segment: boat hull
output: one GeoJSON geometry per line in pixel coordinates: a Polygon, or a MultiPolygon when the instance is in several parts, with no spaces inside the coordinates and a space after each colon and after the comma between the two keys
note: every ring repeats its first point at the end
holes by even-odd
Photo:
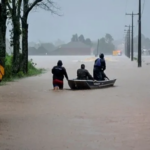
{"type": "Polygon", "coordinates": [[[69,87],[72,89],[97,89],[106,87],[113,86],[116,81],[116,79],[104,81],[95,81],[95,82],[92,80],[80,80],[75,79],[71,80],[68,80],[69,87]]]}

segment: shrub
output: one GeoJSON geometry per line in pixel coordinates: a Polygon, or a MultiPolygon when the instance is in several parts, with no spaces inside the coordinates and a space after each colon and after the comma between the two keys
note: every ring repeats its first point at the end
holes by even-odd
{"type": "Polygon", "coordinates": [[[9,81],[15,78],[22,78],[27,76],[31,76],[41,74],[43,71],[43,69],[38,69],[36,68],[36,64],[34,63],[32,59],[28,61],[28,74],[24,74],[23,71],[19,71],[17,74],[13,74],[12,72],[13,64],[12,66],[13,62],[13,58],[12,55],[6,55],[5,60],[5,74],[3,80],[4,81],[9,81]]]}

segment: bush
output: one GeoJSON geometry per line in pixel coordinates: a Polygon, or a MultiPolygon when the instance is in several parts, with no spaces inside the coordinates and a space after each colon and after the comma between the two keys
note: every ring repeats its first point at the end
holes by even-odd
{"type": "Polygon", "coordinates": [[[13,57],[12,56],[6,55],[5,62],[5,72],[4,79],[8,79],[8,80],[12,79],[13,75],[12,77],[12,63],[13,57]]]}
{"type": "Polygon", "coordinates": [[[28,73],[26,74],[23,73],[23,71],[19,71],[17,74],[13,74],[12,72],[13,64],[12,66],[13,59],[12,55],[6,55],[5,62],[5,74],[3,80],[4,81],[9,81],[14,79],[15,78],[21,78],[29,76],[37,75],[42,73],[43,71],[43,69],[38,69],[36,68],[36,64],[34,63],[32,59],[28,61],[28,73]]]}
{"type": "Polygon", "coordinates": [[[29,59],[28,66],[28,76],[31,76],[39,74],[43,72],[45,70],[43,69],[37,69],[36,66],[37,64],[33,62],[32,58],[30,61],[29,59]]]}
{"type": "Polygon", "coordinates": [[[17,77],[21,78],[25,76],[23,72],[21,71],[20,70],[17,74],[17,77]]]}

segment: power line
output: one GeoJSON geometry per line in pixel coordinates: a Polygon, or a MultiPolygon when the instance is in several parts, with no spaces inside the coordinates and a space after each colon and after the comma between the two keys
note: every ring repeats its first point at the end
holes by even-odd
{"type": "MultiPolygon", "coordinates": [[[[144,0],[142,6],[141,19],[145,8],[146,0],[144,0]]],[[[134,30],[134,32],[137,33],[137,32],[135,32],[137,30],[138,25],[138,21],[137,19],[136,24],[134,30]]],[[[138,0],[136,0],[136,1],[137,1],[138,0]]]]}
{"type": "MultiPolygon", "coordinates": [[[[142,8],[141,15],[141,19],[145,8],[145,6],[146,0],[143,0],[142,8]]],[[[138,19],[134,29],[133,28],[133,32],[138,33],[136,31],[139,23],[139,19],[138,19]]],[[[128,0],[126,0],[126,4],[125,11],[127,8],[128,0]]],[[[136,1],[137,1],[138,0],[136,0],[136,1]]],[[[141,67],[141,64],[140,65],[141,67]]]]}
{"type": "MultiPolygon", "coordinates": [[[[126,0],[125,9],[125,14],[127,10],[128,2],[129,0],[126,0]]],[[[124,25],[125,23],[126,14],[124,17],[124,25]]]]}
{"type": "Polygon", "coordinates": [[[141,14],[141,18],[142,16],[144,11],[145,5],[146,0],[144,0],[143,5],[142,13],[141,14]]]}

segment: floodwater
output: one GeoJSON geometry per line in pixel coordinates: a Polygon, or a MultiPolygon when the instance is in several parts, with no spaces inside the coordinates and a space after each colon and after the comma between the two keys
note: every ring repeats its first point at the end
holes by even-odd
{"type": "Polygon", "coordinates": [[[59,59],[64,61],[63,63],[67,70],[69,78],[76,78],[76,71],[83,62],[92,75],[93,60],[92,56],[86,56],[82,57],[76,56],[70,56],[54,57],[45,56],[41,57],[31,57],[38,66],[49,70],[47,73],[33,77],[23,79],[0,86],[0,150],[78,150],[127,150],[150,150],[150,129],[149,125],[150,121],[150,91],[149,93],[150,85],[149,78],[150,74],[149,57],[144,57],[143,60],[144,60],[142,68],[137,68],[137,61],[132,62],[127,58],[123,56],[116,57],[110,56],[106,56],[107,64],[107,69],[106,73],[109,78],[117,78],[117,80],[114,87],[104,89],[75,91],[70,90],[65,79],[65,90],[56,92],[52,90],[52,79],[51,70],[52,66],[56,64],[59,59]]]}

